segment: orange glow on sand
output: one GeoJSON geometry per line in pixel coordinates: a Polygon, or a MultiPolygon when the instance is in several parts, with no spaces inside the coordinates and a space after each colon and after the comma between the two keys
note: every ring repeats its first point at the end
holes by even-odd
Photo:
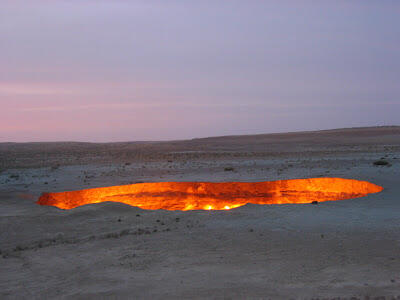
{"type": "Polygon", "coordinates": [[[248,203],[259,204],[277,204],[322,202],[348,199],[361,197],[382,191],[382,187],[365,181],[337,178],[311,178],[260,182],[226,182],[221,183],[203,182],[174,182],[142,183],[127,185],[96,188],[74,191],[54,193],[43,193],[37,202],[41,205],[55,206],[62,209],[71,209],[83,205],[110,201],[123,203],[144,209],[187,210],[227,210],[242,206],[248,203]]]}

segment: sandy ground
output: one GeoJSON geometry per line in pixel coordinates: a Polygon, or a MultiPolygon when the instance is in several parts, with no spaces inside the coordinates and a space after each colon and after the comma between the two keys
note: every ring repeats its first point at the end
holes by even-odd
{"type": "Polygon", "coordinates": [[[370,299],[400,299],[400,127],[380,127],[300,133],[212,138],[170,142],[93,144],[85,143],[56,143],[0,144],[0,299],[43,299],[54,298],[93,299],[105,298],[154,299],[245,299],[370,299]],[[142,182],[177,181],[260,181],[309,177],[338,177],[366,180],[385,187],[383,192],[358,199],[302,205],[250,205],[227,211],[147,211],[117,203],[104,203],[85,206],[66,211],[34,204],[41,193],[142,182]],[[374,166],[373,162],[383,157],[391,166],[374,166]],[[225,171],[225,167],[233,167],[234,171],[225,171]]]}

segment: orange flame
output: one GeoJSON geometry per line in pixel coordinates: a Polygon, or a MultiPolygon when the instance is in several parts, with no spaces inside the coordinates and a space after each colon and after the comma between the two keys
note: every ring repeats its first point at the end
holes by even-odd
{"type": "Polygon", "coordinates": [[[259,204],[277,204],[318,202],[340,200],[362,197],[372,193],[383,191],[382,187],[365,181],[337,178],[312,178],[310,179],[301,179],[258,182],[229,182],[223,183],[201,182],[174,182],[142,183],[127,185],[96,188],[74,191],[54,193],[43,193],[37,202],[37,204],[55,206],[62,209],[69,209],[88,204],[110,201],[119,202],[146,209],[187,210],[227,210],[242,206],[248,203],[259,204]]]}

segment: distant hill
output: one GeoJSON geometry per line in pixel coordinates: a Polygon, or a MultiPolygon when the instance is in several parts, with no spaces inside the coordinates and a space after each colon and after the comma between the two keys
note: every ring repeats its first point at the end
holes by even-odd
{"type": "Polygon", "coordinates": [[[188,140],[143,142],[139,141],[133,142],[94,143],[78,142],[46,142],[24,143],[0,143],[0,169],[19,167],[46,167],[58,164],[67,165],[96,163],[146,161],[179,159],[184,160],[199,159],[212,156],[221,157],[225,156],[244,157],[260,157],[297,152],[302,155],[313,151],[336,152],[350,149],[354,152],[355,147],[362,147],[371,151],[377,151],[383,147],[400,148],[400,126],[383,126],[379,127],[348,128],[327,130],[249,135],[240,135],[200,138],[188,140]]]}

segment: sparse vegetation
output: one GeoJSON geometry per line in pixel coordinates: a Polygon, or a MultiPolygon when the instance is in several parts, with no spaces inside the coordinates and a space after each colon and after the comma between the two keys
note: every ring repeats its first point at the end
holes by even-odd
{"type": "Polygon", "coordinates": [[[390,166],[389,162],[383,159],[382,159],[375,161],[373,164],[373,165],[378,166],[390,166]]]}
{"type": "Polygon", "coordinates": [[[51,166],[50,170],[51,169],[53,171],[59,169],[60,165],[58,164],[51,166]]]}

